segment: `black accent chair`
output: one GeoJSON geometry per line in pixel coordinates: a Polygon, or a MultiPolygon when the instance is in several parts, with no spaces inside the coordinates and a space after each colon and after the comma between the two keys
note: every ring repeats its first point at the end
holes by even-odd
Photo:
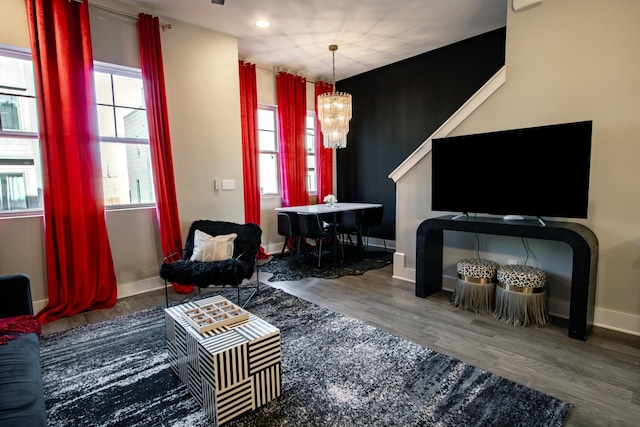
{"type": "MultiPolygon", "coordinates": [[[[176,259],[179,252],[166,256],[158,274],[165,280],[165,294],[167,306],[169,305],[168,296],[168,283],[174,283],[197,286],[193,294],[189,295],[187,299],[201,292],[201,288],[207,288],[211,286],[229,286],[237,288],[237,302],[240,306],[240,286],[246,279],[250,279],[257,268],[257,255],[260,247],[262,231],[258,225],[253,223],[241,224],[230,222],[206,220],[198,220],[193,222],[189,230],[182,255],[182,259],[176,259]],[[195,235],[196,229],[211,236],[218,236],[234,233],[238,235],[233,242],[233,257],[217,261],[190,261],[194,251],[195,235]]],[[[254,290],[242,305],[243,308],[259,290],[259,276],[254,290]]]]}
{"type": "Polygon", "coordinates": [[[301,238],[297,213],[293,212],[277,212],[277,218],[278,234],[285,237],[285,241],[280,256],[281,260],[287,247],[289,248],[291,254],[297,251],[300,246],[300,242],[301,238]]]}
{"type": "MultiPolygon", "coordinates": [[[[303,240],[302,245],[306,243],[303,241],[307,238],[314,239],[316,244],[316,252],[318,259],[318,267],[321,267],[322,247],[323,241],[326,239],[335,239],[334,243],[342,249],[339,240],[339,233],[333,229],[335,227],[325,228],[322,225],[319,215],[314,213],[298,213],[300,233],[303,240]]],[[[338,254],[336,252],[335,256],[337,261],[338,254]]]]}
{"type": "MultiPolygon", "coordinates": [[[[368,245],[370,234],[371,229],[382,224],[384,215],[384,206],[374,208],[364,209],[362,213],[361,224],[362,236],[366,237],[366,244],[365,246],[368,250],[368,245]]],[[[387,240],[383,239],[384,246],[386,251],[386,241],[387,240]]]]}

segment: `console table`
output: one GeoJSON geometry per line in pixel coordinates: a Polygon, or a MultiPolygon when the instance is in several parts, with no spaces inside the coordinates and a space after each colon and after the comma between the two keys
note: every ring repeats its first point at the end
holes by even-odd
{"type": "Polygon", "coordinates": [[[566,242],[573,249],[568,337],[585,341],[593,323],[599,243],[596,236],[590,229],[581,224],[570,222],[557,222],[547,221],[545,226],[533,221],[506,221],[501,218],[484,217],[480,218],[444,216],[423,221],[418,228],[416,246],[416,296],[424,298],[442,289],[443,237],[443,230],[532,238],[566,242]]]}

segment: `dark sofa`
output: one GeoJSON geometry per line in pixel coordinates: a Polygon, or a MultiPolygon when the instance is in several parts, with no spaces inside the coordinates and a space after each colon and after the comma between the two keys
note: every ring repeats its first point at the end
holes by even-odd
{"type": "MultiPolygon", "coordinates": [[[[0,427],[38,427],[47,425],[40,356],[39,337],[37,333],[8,333],[0,331],[5,336],[5,343],[0,345],[0,427]],[[6,339],[6,335],[10,335],[12,339],[6,339]]],[[[33,315],[29,276],[23,275],[12,275],[10,276],[0,276],[0,320],[5,328],[13,323],[13,319],[22,320],[16,316],[33,315]]]]}

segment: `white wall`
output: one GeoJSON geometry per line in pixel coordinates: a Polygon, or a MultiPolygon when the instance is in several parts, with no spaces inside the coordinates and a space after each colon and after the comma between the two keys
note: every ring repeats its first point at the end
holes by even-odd
{"type": "MultiPolygon", "coordinates": [[[[640,175],[637,160],[640,156],[640,103],[640,60],[636,45],[640,35],[637,19],[640,14],[640,2],[633,0],[591,1],[548,1],[528,10],[513,12],[510,1],[507,18],[506,56],[507,82],[451,134],[458,135],[593,119],[592,154],[588,220],[577,220],[592,229],[598,237],[600,246],[596,295],[595,324],[640,335],[640,192],[638,186],[640,175]]],[[[394,275],[415,281],[415,231],[422,220],[443,214],[430,211],[429,179],[431,171],[430,154],[398,182],[397,251],[394,261],[394,275]]],[[[564,243],[531,240],[531,247],[539,261],[539,266],[550,273],[553,302],[552,310],[559,314],[568,309],[562,298],[568,291],[571,251],[564,243]]],[[[523,260],[525,253],[518,238],[482,236],[483,256],[501,262],[513,257],[523,260]]],[[[444,263],[450,269],[461,256],[474,255],[475,239],[460,233],[446,233],[444,263]]]]}

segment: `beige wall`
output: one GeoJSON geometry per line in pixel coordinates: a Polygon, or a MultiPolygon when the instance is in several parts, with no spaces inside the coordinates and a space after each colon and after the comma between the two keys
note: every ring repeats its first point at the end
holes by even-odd
{"type": "MultiPolygon", "coordinates": [[[[496,93],[451,134],[455,135],[593,119],[592,154],[588,220],[577,220],[592,229],[598,237],[600,245],[595,320],[598,325],[640,334],[640,194],[640,171],[636,163],[640,156],[640,56],[637,49],[640,32],[637,19],[640,15],[640,2],[633,0],[594,1],[565,0],[549,1],[530,9],[514,13],[510,3],[507,18],[506,58],[507,81],[496,93]]],[[[420,183],[429,182],[431,161],[428,155],[407,175],[398,182],[398,259],[404,264],[395,266],[400,276],[415,269],[415,230],[423,219],[441,214],[430,212],[430,195],[418,190],[420,183]]],[[[534,253],[540,257],[540,267],[552,269],[552,277],[565,292],[570,272],[563,260],[570,259],[570,250],[552,242],[534,241],[534,253]]],[[[509,239],[487,236],[483,240],[489,258],[504,261],[514,253],[522,260],[522,245],[509,239]]],[[[452,253],[446,251],[445,264],[454,264],[460,251],[473,254],[474,242],[454,234],[447,241],[452,253]]]]}

